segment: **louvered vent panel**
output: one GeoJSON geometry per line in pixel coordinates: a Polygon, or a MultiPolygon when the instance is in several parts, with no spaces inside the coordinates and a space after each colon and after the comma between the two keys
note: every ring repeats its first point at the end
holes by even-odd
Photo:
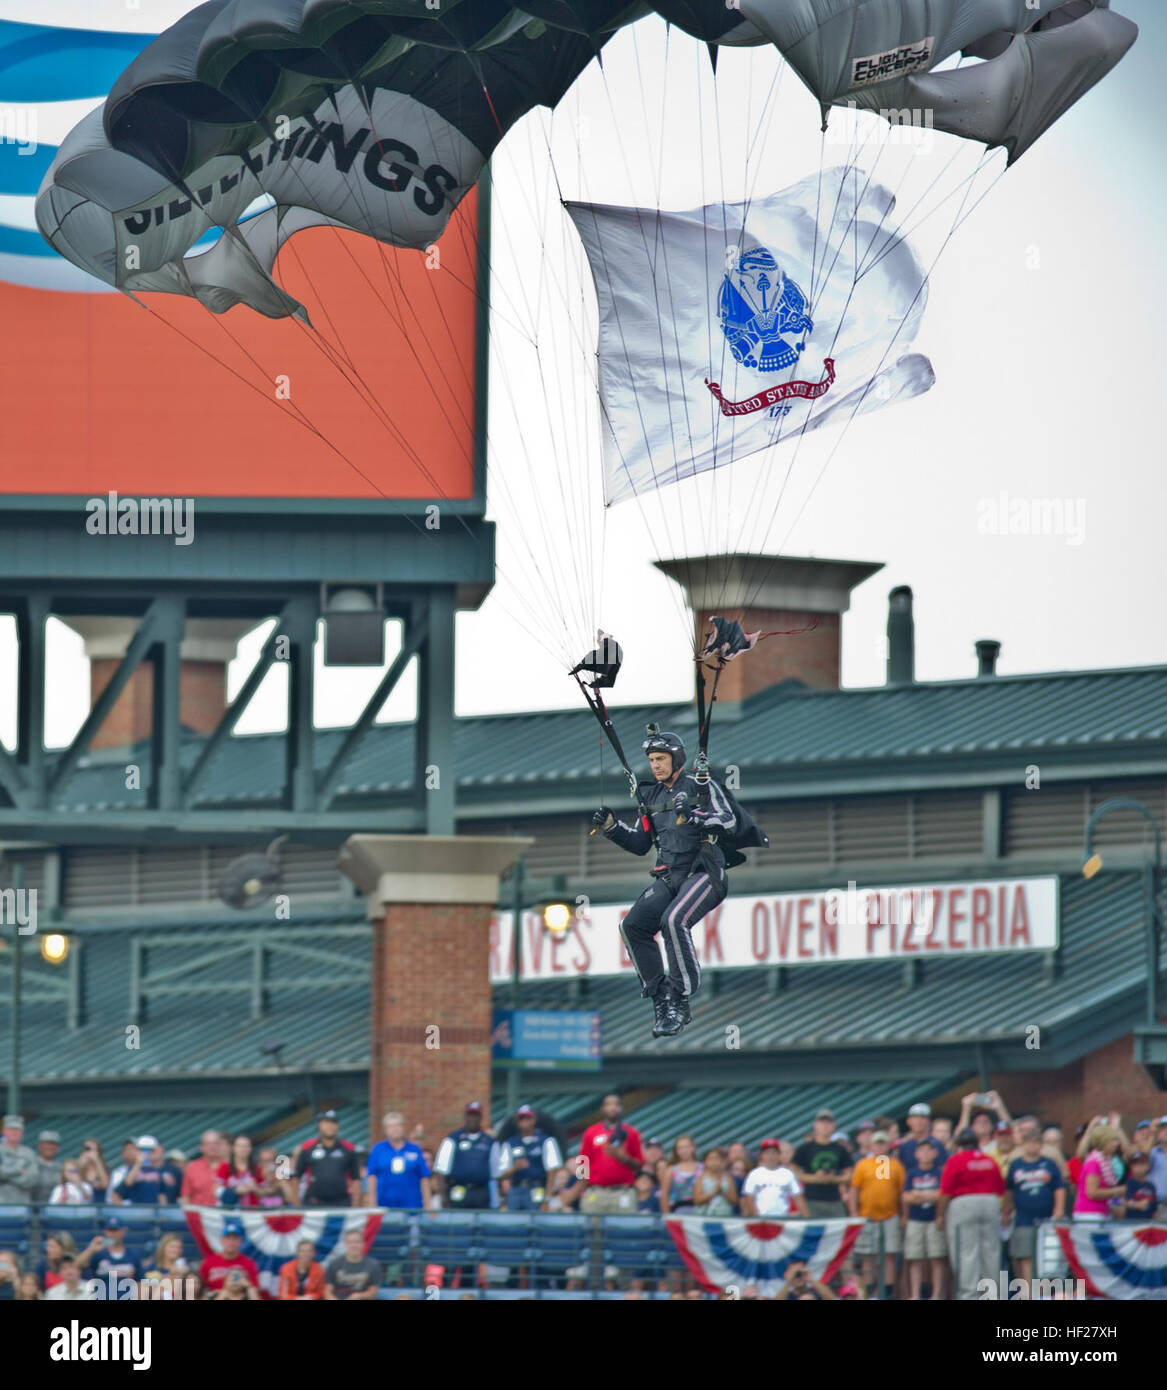
{"type": "Polygon", "coordinates": [[[136,871],[136,851],[107,848],[76,848],[67,853],[65,864],[64,899],[67,910],[79,912],[132,906],[135,899],[136,871]]]}
{"type": "Polygon", "coordinates": [[[913,797],[914,858],[975,856],[979,857],[982,847],[983,800],[979,793],[953,793],[913,797]]]}
{"type": "Polygon", "coordinates": [[[835,803],[836,851],[838,863],[845,864],[851,861],[866,861],[885,858],[896,859],[909,857],[909,799],[905,797],[871,797],[835,803]]]}
{"type": "Polygon", "coordinates": [[[770,839],[770,848],[762,850],[750,850],[748,854],[750,866],[758,869],[808,865],[828,865],[834,862],[831,847],[831,803],[826,802],[752,804],[747,807],[770,839]]]}

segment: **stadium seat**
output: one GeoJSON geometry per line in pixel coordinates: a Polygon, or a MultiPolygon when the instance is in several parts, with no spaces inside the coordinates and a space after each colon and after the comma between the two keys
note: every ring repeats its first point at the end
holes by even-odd
{"type": "Polygon", "coordinates": [[[615,1265],[625,1275],[651,1277],[657,1274],[665,1256],[660,1244],[657,1218],[651,1215],[614,1215],[606,1218],[603,1223],[603,1258],[605,1265],[615,1265]]]}
{"type": "Polygon", "coordinates": [[[33,1207],[21,1205],[0,1205],[0,1248],[14,1249],[22,1253],[27,1250],[29,1237],[34,1211],[33,1207]]]}
{"type": "Polygon", "coordinates": [[[418,1220],[419,1256],[423,1265],[436,1264],[444,1266],[474,1264],[477,1258],[475,1227],[476,1213],[442,1211],[424,1215],[418,1220]]]}
{"type": "Polygon", "coordinates": [[[409,1212],[402,1210],[387,1210],[383,1213],[379,1229],[370,1248],[370,1255],[384,1264],[401,1264],[409,1258],[412,1229],[412,1218],[409,1212]]]}
{"type": "Polygon", "coordinates": [[[525,1214],[482,1214],[477,1225],[477,1240],[482,1259],[493,1264],[511,1266],[529,1263],[533,1257],[531,1217],[525,1214]]]}
{"type": "Polygon", "coordinates": [[[531,1236],[536,1280],[542,1286],[550,1277],[561,1278],[568,1269],[587,1263],[590,1257],[592,1228],[590,1218],[576,1214],[557,1214],[547,1213],[533,1215],[531,1236]]]}
{"type": "Polygon", "coordinates": [[[41,1208],[39,1214],[40,1229],[44,1235],[57,1231],[69,1232],[80,1250],[100,1231],[100,1214],[103,1209],[95,1205],[54,1205],[41,1208]]]}

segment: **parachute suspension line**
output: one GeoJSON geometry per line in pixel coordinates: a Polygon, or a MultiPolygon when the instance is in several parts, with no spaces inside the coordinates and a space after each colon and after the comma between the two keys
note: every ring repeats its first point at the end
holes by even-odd
{"type": "MultiPolygon", "coordinates": [[[[384,244],[378,241],[378,248],[387,288],[411,316],[419,333],[409,333],[400,313],[393,311],[346,246],[346,251],[373,292],[399,328],[439,408],[443,407],[434,380],[439,373],[428,369],[421,359],[415,340],[418,336],[425,337],[417,310],[404,290],[399,269],[395,267],[384,244]]],[[[572,636],[564,617],[565,605],[562,601],[556,604],[547,603],[547,588],[512,582],[509,574],[496,559],[496,570],[508,585],[529,605],[541,629],[554,628],[558,622],[563,628],[563,647],[559,650],[558,659],[562,658],[572,645],[572,636]],[[546,604],[541,613],[538,605],[542,603],[546,604]]],[[[460,362],[463,358],[458,353],[447,310],[438,297],[433,280],[426,277],[435,312],[441,321],[449,342],[460,362]]],[[[527,539],[525,528],[517,527],[519,534],[534,570],[540,568],[527,539]]],[[[362,104],[376,140],[381,141],[373,113],[362,93],[362,104]]],[[[473,432],[473,424],[467,417],[460,403],[456,403],[468,431],[473,432]]],[[[551,565],[552,585],[558,591],[560,580],[556,567],[551,565]]],[[[483,287],[475,286],[475,298],[481,302],[484,297],[483,287]]],[[[458,513],[458,519],[463,529],[470,533],[470,529],[464,518],[458,513]]],[[[468,235],[464,221],[458,223],[464,237],[468,235]]],[[[503,378],[510,395],[510,380],[504,371],[503,378]]],[[[514,418],[521,423],[522,413],[513,409],[514,418]]],[[[550,652],[545,640],[540,639],[540,645],[550,652]]],[[[463,370],[468,386],[471,382],[464,366],[463,370]]],[[[480,237],[482,235],[483,219],[479,216],[480,237]]],[[[488,254],[487,274],[490,274],[488,254]]],[[[524,438],[523,447],[529,453],[524,438]]]]}
{"type": "MultiPolygon", "coordinates": [[[[289,399],[290,410],[284,410],[279,401],[267,391],[250,381],[246,377],[153,308],[142,299],[122,291],[155,319],[205,355],[248,388],[270,403],[286,418],[291,419],[314,435],[343,462],[383,497],[386,496],[375,483],[325,435],[297,405],[289,399]]],[[[220,316],[214,315],[217,324],[252,363],[265,380],[269,379],[249,352],[237,341],[220,316]]]]}
{"type": "MultiPolygon", "coordinates": [[[[617,733],[612,723],[599,689],[588,685],[580,677],[576,669],[571,673],[588,705],[613,749],[626,777],[631,799],[636,803],[642,826],[652,837],[655,846],[657,838],[650,815],[645,804],[637,777],[630,766],[617,733]]],[[[595,834],[595,826],[589,834],[595,834]]]]}

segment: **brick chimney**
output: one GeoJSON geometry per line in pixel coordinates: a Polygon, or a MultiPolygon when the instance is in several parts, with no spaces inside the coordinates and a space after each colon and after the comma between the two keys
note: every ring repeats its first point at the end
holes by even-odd
{"type": "Polygon", "coordinates": [[[849,609],[851,590],[883,568],[883,564],[754,554],[737,554],[657,561],[657,568],[681,585],[694,612],[696,634],[700,639],[709,628],[708,619],[714,615],[739,620],[747,632],[811,628],[796,635],[769,638],[748,656],[727,664],[718,687],[718,702],[735,703],[791,677],[815,689],[840,687],[841,615],[849,609]]]}
{"type": "MultiPolygon", "coordinates": [[[[181,648],[180,715],[183,725],[203,735],[213,731],[227,706],[227,664],[234,659],[240,638],[255,626],[254,620],[222,619],[188,619],[181,648]]],[[[139,665],[91,743],[93,749],[123,747],[150,736],[152,728],[153,665],[148,659],[139,665]]],[[[90,702],[91,708],[112,677],[137,628],[132,618],[70,616],[61,620],[83,638],[90,665],[90,702]]]]}

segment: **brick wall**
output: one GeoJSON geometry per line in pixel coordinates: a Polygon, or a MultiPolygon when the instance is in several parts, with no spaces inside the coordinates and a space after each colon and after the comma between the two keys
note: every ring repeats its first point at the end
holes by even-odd
{"type": "MultiPolygon", "coordinates": [[[[1156,1088],[1145,1069],[1134,1061],[1134,1034],[1119,1039],[1062,1068],[1049,1072],[1033,1071],[995,1072],[990,1075],[989,1089],[998,1090],[1012,1114],[1036,1113],[1045,1124],[1058,1123],[1070,1139],[1078,1126],[1097,1114],[1118,1111],[1129,1137],[1137,1121],[1167,1113],[1167,1092],[1156,1088]]],[[[932,1102],[935,1113],[958,1115],[961,1095],[981,1089],[973,1077],[932,1102]]]]}
{"type": "Polygon", "coordinates": [[[1096,1114],[1118,1111],[1129,1137],[1137,1121],[1167,1113],[1167,1092],[1156,1089],[1145,1069],[1134,1061],[1134,1034],[1119,1039],[1054,1072],[1001,1074],[992,1078],[991,1087],[998,1090],[1013,1111],[1031,1111],[1062,1125],[1069,1138],[1076,1128],[1096,1114]]]}
{"type": "MultiPolygon", "coordinates": [[[[134,673],[93,740],[92,748],[122,747],[149,737],[152,729],[153,667],[152,662],[144,661],[134,673]]],[[[226,667],[222,662],[186,660],[182,662],[180,703],[181,720],[186,726],[202,734],[212,733],[226,707],[226,667]]],[[[91,706],[98,698],[112,677],[119,663],[114,659],[92,658],[91,663],[91,706]]]]}
{"type": "Polygon", "coordinates": [[[420,1121],[424,1125],[427,1143],[435,1146],[442,1136],[460,1125],[465,1104],[476,1099],[484,1106],[484,1124],[489,1124],[491,995],[489,971],[489,906],[391,904],[382,920],[373,924],[373,993],[370,1086],[370,1123],[374,1140],[382,1137],[381,1115],[389,1108],[403,1111],[409,1131],[420,1121]]]}

